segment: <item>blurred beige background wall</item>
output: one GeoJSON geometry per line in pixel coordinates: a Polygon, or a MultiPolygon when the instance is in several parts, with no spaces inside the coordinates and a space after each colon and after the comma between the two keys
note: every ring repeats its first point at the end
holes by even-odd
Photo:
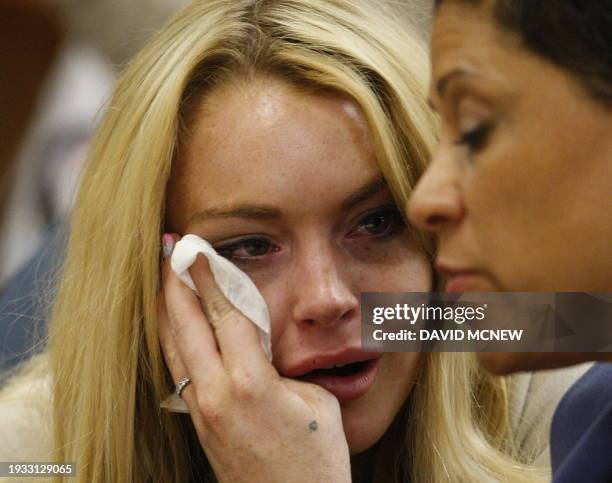
{"type": "MultiPolygon", "coordinates": [[[[151,34],[157,30],[172,14],[189,3],[189,0],[47,0],[56,3],[67,20],[71,29],[76,33],[94,42],[103,49],[115,65],[120,64],[136,52],[151,34]]],[[[383,7],[388,6],[410,21],[414,22],[424,33],[428,31],[433,0],[370,0],[379,3],[383,7]]]]}
{"type": "Polygon", "coordinates": [[[56,4],[70,31],[74,34],[93,43],[103,51],[115,66],[119,66],[139,50],[149,37],[161,27],[174,13],[187,4],[189,0],[48,0],[56,4]]]}
{"type": "MultiPolygon", "coordinates": [[[[0,14],[0,32],[7,38],[0,45],[0,57],[14,68],[1,71],[6,77],[0,98],[0,132],[4,140],[4,151],[0,150],[0,288],[27,260],[40,245],[45,243],[45,234],[51,224],[63,218],[71,206],[89,140],[119,70],[170,17],[190,1],[186,0],[0,0],[0,12],[8,12],[9,5],[21,14],[20,18],[0,14]]],[[[417,28],[425,38],[428,34],[432,0],[370,0],[380,4],[381,9],[389,9],[417,28]]]]}

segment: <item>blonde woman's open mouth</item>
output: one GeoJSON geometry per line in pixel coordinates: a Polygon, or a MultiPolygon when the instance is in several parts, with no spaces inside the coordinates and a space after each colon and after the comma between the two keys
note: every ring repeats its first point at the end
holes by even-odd
{"type": "Polygon", "coordinates": [[[283,376],[297,379],[319,385],[334,395],[341,404],[360,398],[369,391],[375,380],[380,360],[383,354],[379,353],[366,353],[357,348],[346,348],[333,353],[312,355],[280,371],[283,376]]]}

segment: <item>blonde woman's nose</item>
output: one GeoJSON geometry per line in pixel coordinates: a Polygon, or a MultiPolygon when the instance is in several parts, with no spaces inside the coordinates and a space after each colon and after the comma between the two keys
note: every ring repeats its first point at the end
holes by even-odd
{"type": "Polygon", "coordinates": [[[359,308],[359,302],[358,295],[354,293],[343,279],[334,260],[322,254],[303,263],[301,269],[297,271],[293,289],[295,300],[292,317],[296,323],[317,324],[328,326],[348,320],[357,315],[359,308]]]}

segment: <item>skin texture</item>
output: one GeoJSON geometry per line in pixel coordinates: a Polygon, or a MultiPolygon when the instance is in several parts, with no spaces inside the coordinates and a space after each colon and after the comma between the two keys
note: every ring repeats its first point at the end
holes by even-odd
{"type": "MultiPolygon", "coordinates": [[[[612,291],[612,219],[609,215],[612,176],[612,112],[590,97],[571,75],[521,47],[518,38],[495,25],[489,6],[475,7],[459,2],[447,1],[437,10],[432,37],[432,75],[430,95],[432,105],[441,115],[442,127],[441,143],[430,168],[419,183],[409,206],[409,216],[415,225],[439,234],[439,253],[435,266],[450,279],[447,288],[465,291],[612,291]]],[[[594,354],[482,354],[482,361],[492,370],[502,373],[570,364],[593,358],[594,354]]],[[[597,358],[609,358],[611,354],[599,354],[597,358]]]]}
{"type": "MultiPolygon", "coordinates": [[[[336,94],[311,94],[299,91],[280,80],[259,77],[247,82],[236,81],[223,85],[207,95],[196,114],[179,161],[175,164],[168,190],[167,229],[180,235],[193,233],[210,241],[219,252],[227,256],[252,278],[266,300],[271,314],[273,363],[278,372],[306,357],[351,345],[360,345],[360,293],[367,291],[428,291],[431,286],[431,270],[426,257],[412,240],[397,212],[391,194],[385,186],[349,209],[342,206],[350,196],[381,176],[365,121],[358,107],[351,101],[336,94]],[[246,205],[265,206],[278,212],[276,216],[192,216],[198,213],[246,205]],[[382,207],[392,212],[384,216],[387,236],[375,235],[363,217],[382,207]],[[265,236],[264,245],[236,246],[235,241],[254,234],[265,236]]],[[[342,424],[351,455],[356,455],[373,446],[385,432],[410,393],[418,365],[418,354],[383,354],[373,386],[365,395],[341,405],[342,424]]],[[[252,341],[237,339],[233,343],[247,351],[259,348],[256,337],[252,341]]],[[[198,259],[191,273],[205,270],[205,261],[198,259]]],[[[262,414],[251,414],[251,418],[261,418],[262,414]]],[[[194,390],[193,384],[184,391],[194,390]]]]}

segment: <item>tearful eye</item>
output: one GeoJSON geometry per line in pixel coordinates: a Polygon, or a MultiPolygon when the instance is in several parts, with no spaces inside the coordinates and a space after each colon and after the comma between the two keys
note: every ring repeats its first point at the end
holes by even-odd
{"type": "Polygon", "coordinates": [[[216,250],[220,255],[230,260],[236,259],[241,260],[261,257],[267,254],[278,251],[278,247],[274,246],[267,238],[261,237],[250,237],[233,242],[217,247],[216,250]]]}
{"type": "Polygon", "coordinates": [[[358,227],[349,234],[349,237],[367,236],[378,237],[383,237],[392,235],[403,229],[406,226],[398,209],[394,207],[377,210],[363,217],[359,223],[358,227]]]}
{"type": "Polygon", "coordinates": [[[363,224],[363,229],[370,233],[374,235],[378,235],[382,234],[386,232],[393,221],[388,214],[376,214],[366,219],[363,224]]]}

